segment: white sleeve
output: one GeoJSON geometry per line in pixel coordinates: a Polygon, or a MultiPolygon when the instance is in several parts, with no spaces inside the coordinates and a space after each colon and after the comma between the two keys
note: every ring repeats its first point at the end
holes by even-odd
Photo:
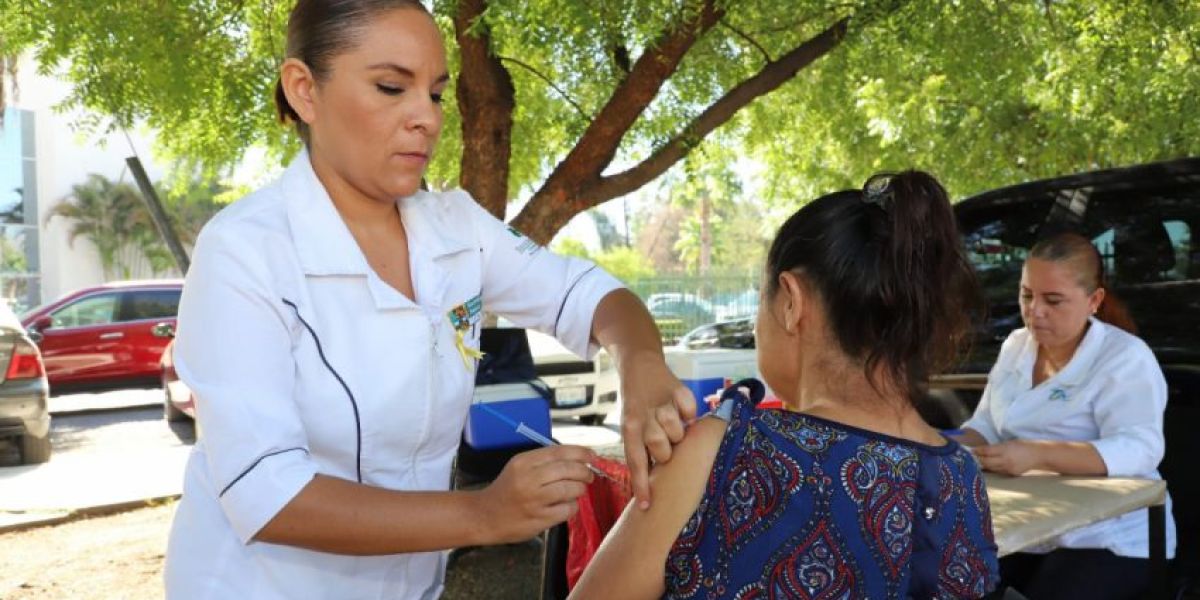
{"type": "Polygon", "coordinates": [[[242,542],[247,543],[314,477],[318,469],[309,455],[307,438],[292,395],[296,367],[291,350],[292,336],[284,305],[271,290],[271,274],[261,256],[248,247],[246,240],[226,230],[210,229],[200,236],[186,280],[180,306],[174,354],[177,373],[193,392],[210,480],[222,508],[242,542]]]}
{"type": "Polygon", "coordinates": [[[1164,455],[1163,416],[1167,399],[1167,387],[1162,371],[1150,350],[1140,343],[1117,356],[1112,365],[1099,365],[1096,372],[1105,373],[1104,391],[1096,400],[1093,408],[1100,438],[1092,443],[1104,461],[1109,476],[1144,476],[1156,470],[1164,455]]]}
{"type": "Polygon", "coordinates": [[[973,415],[959,427],[963,429],[969,428],[976,431],[990,444],[995,444],[1001,441],[1000,436],[992,418],[991,409],[993,391],[995,387],[993,383],[993,375],[989,374],[988,382],[973,415]]]}
{"type": "Polygon", "coordinates": [[[997,401],[1004,402],[1003,398],[997,400],[993,398],[996,392],[1000,378],[1008,376],[1011,364],[1016,358],[1015,353],[1019,354],[1024,345],[1024,341],[1014,330],[1005,340],[998,354],[996,362],[988,376],[988,380],[979,402],[972,417],[962,424],[960,428],[969,428],[978,432],[991,444],[999,443],[1002,439],[992,415],[992,404],[997,401]]]}
{"type": "Polygon", "coordinates": [[[616,279],[590,261],[557,255],[542,247],[496,218],[481,207],[465,191],[448,192],[453,200],[463,205],[472,217],[483,251],[482,295],[485,310],[505,316],[519,326],[534,329],[554,336],[567,348],[581,357],[590,358],[599,350],[599,346],[591,342],[592,321],[596,307],[604,296],[624,286],[616,279]]]}

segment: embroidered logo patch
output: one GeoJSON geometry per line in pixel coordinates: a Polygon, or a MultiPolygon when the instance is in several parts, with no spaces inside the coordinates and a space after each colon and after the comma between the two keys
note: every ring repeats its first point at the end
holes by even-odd
{"type": "Polygon", "coordinates": [[[1067,395],[1065,391],[1061,388],[1055,388],[1050,392],[1049,400],[1054,401],[1064,401],[1067,399],[1067,395]]]}
{"type": "Polygon", "coordinates": [[[535,253],[541,249],[539,245],[511,226],[507,226],[507,231],[519,240],[520,240],[515,249],[522,254],[531,254],[535,253]]]}

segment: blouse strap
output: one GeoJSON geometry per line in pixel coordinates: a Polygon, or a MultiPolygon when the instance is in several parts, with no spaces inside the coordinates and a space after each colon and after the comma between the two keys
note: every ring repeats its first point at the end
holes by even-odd
{"type": "Polygon", "coordinates": [[[721,393],[719,406],[712,414],[716,417],[728,422],[732,420],[735,409],[751,410],[765,398],[765,387],[762,382],[754,378],[747,378],[725,388],[721,393]],[[747,391],[748,395],[742,392],[743,388],[747,391]]]}

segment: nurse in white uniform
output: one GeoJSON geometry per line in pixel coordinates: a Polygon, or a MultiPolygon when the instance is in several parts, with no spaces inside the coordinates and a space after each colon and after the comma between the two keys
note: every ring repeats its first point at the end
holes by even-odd
{"type": "MultiPolygon", "coordinates": [[[[1020,305],[1025,328],[1014,331],[1005,341],[974,416],[964,425],[962,441],[972,446],[984,469],[1013,476],[1040,469],[1070,475],[1159,478],[1157,467],[1164,453],[1162,422],[1168,392],[1161,369],[1147,345],[1134,334],[1132,319],[1106,287],[1100,255],[1088,239],[1073,233],[1061,233],[1038,242],[1031,251],[1021,274],[1020,305]]],[[[1033,600],[1084,598],[1097,600],[1141,597],[1149,579],[1148,513],[1143,509],[1064,534],[1052,545],[1001,559],[1001,578],[1033,600]]],[[[1168,504],[1168,557],[1174,554],[1174,529],[1168,504]]]]}
{"type": "Polygon", "coordinates": [[[177,371],[195,393],[200,436],[186,470],[184,492],[171,530],[165,573],[169,599],[424,599],[441,595],[447,548],[526,540],[571,516],[591,476],[589,449],[563,446],[530,451],[513,459],[493,484],[480,491],[448,492],[451,468],[471,397],[481,320],[484,310],[553,335],[581,356],[605,347],[613,354],[625,386],[624,435],[640,505],[649,505],[646,463],[667,460],[694,410],[694,399],[665,366],[658,334],[642,303],[615,280],[588,262],[554,256],[490,215],[463,192],[429,193],[417,189],[442,126],[440,99],[448,79],[442,40],[431,15],[415,0],[300,0],[289,20],[287,54],[276,95],[281,117],[295,122],[307,148],[277,181],[224,209],[203,231],[197,243],[180,310],[175,356],[177,371]]]}

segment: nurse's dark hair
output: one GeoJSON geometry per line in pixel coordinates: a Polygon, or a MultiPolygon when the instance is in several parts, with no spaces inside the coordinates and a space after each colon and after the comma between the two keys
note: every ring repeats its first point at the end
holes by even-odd
{"type": "MultiPolygon", "coordinates": [[[[413,9],[428,13],[426,8],[419,0],[299,0],[291,11],[288,22],[285,58],[295,58],[306,64],[317,81],[326,80],[330,71],[330,63],[334,57],[355,47],[359,35],[372,18],[382,12],[398,9],[413,9]]],[[[277,80],[274,98],[280,123],[293,122],[306,145],[310,142],[308,128],[288,101],[283,89],[282,80],[277,80]]]]}
{"type": "Polygon", "coordinates": [[[767,297],[777,294],[782,272],[795,272],[806,289],[816,292],[827,318],[829,332],[845,356],[861,366],[870,384],[880,392],[900,392],[916,405],[926,393],[929,375],[954,366],[970,341],[975,320],[982,315],[984,306],[975,273],[965,254],[947,192],[934,177],[922,171],[910,171],[872,176],[861,190],[841,191],[820,197],[802,207],[781,226],[769,250],[767,260],[767,297]]]}
{"type": "Polygon", "coordinates": [[[1105,298],[1097,309],[1096,318],[1109,324],[1136,335],[1137,329],[1132,317],[1125,305],[1108,285],[1101,256],[1098,250],[1086,237],[1074,232],[1057,232],[1038,241],[1030,251],[1029,257],[1055,263],[1066,267],[1074,274],[1077,282],[1089,295],[1100,289],[1105,289],[1105,298]]]}

